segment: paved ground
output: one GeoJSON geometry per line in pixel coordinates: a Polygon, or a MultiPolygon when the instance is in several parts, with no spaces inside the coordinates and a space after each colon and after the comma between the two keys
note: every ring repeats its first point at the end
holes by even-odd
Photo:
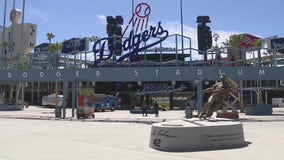
{"type": "Polygon", "coordinates": [[[160,112],[160,117],[155,117],[151,114],[145,117],[139,114],[130,114],[129,111],[120,111],[96,113],[96,119],[77,120],[71,117],[71,110],[67,110],[67,119],[60,119],[54,118],[54,109],[43,108],[32,106],[21,111],[0,111],[0,160],[60,160],[64,159],[73,160],[92,160],[96,159],[101,160],[131,160],[146,160],[156,160],[160,159],[167,160],[229,160],[250,160],[254,159],[263,160],[271,159],[276,160],[282,160],[284,147],[284,108],[275,108],[272,116],[248,116],[240,113],[240,119],[243,123],[245,138],[249,145],[247,147],[235,149],[189,152],[163,152],[155,150],[149,147],[149,143],[151,123],[163,121],[167,121],[184,118],[184,111],[170,111],[160,112]]]}

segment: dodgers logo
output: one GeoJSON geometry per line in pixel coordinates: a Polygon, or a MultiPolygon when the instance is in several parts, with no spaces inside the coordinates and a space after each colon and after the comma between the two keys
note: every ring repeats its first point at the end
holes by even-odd
{"type": "Polygon", "coordinates": [[[138,53],[154,46],[160,43],[165,40],[168,36],[168,31],[163,28],[160,21],[156,26],[152,26],[148,27],[148,23],[150,14],[151,13],[151,9],[149,5],[145,3],[141,3],[136,6],[135,11],[130,20],[128,24],[123,32],[121,39],[124,40],[119,43],[115,43],[112,38],[106,37],[108,38],[103,38],[95,42],[93,49],[95,56],[98,54],[98,59],[95,59],[94,66],[95,66],[101,62],[109,59],[114,56],[119,55],[116,53],[123,51],[124,54],[117,58],[117,62],[121,62],[128,58],[132,61],[136,61],[138,53]],[[109,53],[105,55],[105,48],[109,48],[109,53]],[[147,43],[152,37],[151,43],[147,43]],[[127,36],[126,34],[129,29],[129,33],[127,36]]]}

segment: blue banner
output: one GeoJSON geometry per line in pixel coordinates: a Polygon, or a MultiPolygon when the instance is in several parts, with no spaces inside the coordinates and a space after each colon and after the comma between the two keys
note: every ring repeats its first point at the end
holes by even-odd
{"type": "Polygon", "coordinates": [[[71,54],[73,54],[78,51],[82,51],[86,50],[86,39],[75,38],[71,38],[73,39],[70,39],[66,41],[65,41],[61,44],[63,45],[62,48],[62,53],[71,54]]]}
{"type": "Polygon", "coordinates": [[[41,44],[35,47],[35,52],[34,50],[35,53],[46,52],[49,50],[49,45],[51,44],[47,43],[41,43],[41,44]]]}
{"type": "Polygon", "coordinates": [[[277,51],[278,52],[282,54],[284,54],[284,38],[275,38],[277,39],[272,39],[271,42],[271,47],[272,49],[276,49],[277,51]]]}

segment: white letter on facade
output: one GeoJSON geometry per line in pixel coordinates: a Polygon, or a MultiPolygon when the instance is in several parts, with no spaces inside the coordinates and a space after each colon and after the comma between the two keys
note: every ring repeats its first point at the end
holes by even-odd
{"type": "Polygon", "coordinates": [[[41,76],[39,77],[44,77],[45,73],[44,75],[44,72],[41,71],[39,75],[41,76]]]}
{"type": "Polygon", "coordinates": [[[197,75],[202,75],[203,73],[202,69],[197,69],[197,75]]]}
{"type": "Polygon", "coordinates": [[[134,76],[138,76],[138,70],[134,70],[134,76]]]}
{"type": "Polygon", "coordinates": [[[259,72],[259,76],[264,75],[265,75],[265,70],[263,69],[261,70],[260,68],[259,72]]]}
{"type": "Polygon", "coordinates": [[[57,71],[56,74],[57,77],[61,77],[61,72],[59,71],[57,71]]]}
{"type": "Polygon", "coordinates": [[[12,78],[12,73],[8,72],[8,78],[12,78]]]}
{"type": "Polygon", "coordinates": [[[243,70],[242,69],[238,69],[238,75],[242,75],[243,74],[243,70]]]}
{"type": "Polygon", "coordinates": [[[79,71],[76,71],[76,77],[79,77],[80,76],[79,71]]]}
{"type": "Polygon", "coordinates": [[[158,68],[156,71],[155,69],[156,75],[157,76],[158,76],[159,72],[158,68]]]}
{"type": "Polygon", "coordinates": [[[176,75],[181,75],[180,70],[178,68],[176,71],[176,75]]]}
{"type": "Polygon", "coordinates": [[[219,75],[223,74],[222,73],[222,70],[220,68],[219,70],[219,75]]]}
{"type": "Polygon", "coordinates": [[[96,76],[100,77],[98,76],[100,76],[100,71],[96,71],[96,76]]]}
{"type": "Polygon", "coordinates": [[[23,76],[25,79],[28,75],[28,73],[27,72],[23,72],[23,76]]]}

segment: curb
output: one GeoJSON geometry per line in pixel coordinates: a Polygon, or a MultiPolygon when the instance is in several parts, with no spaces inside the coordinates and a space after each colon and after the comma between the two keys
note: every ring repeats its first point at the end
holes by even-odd
{"type": "MultiPolygon", "coordinates": [[[[64,118],[46,117],[41,117],[33,116],[35,117],[17,116],[0,116],[0,119],[18,119],[35,120],[46,120],[63,121],[69,121],[86,122],[111,122],[128,123],[132,123],[147,124],[152,125],[150,124],[156,123],[168,121],[169,120],[163,119],[158,119],[154,120],[148,119],[150,120],[136,119],[131,119],[127,118],[123,119],[122,118],[118,119],[112,118],[103,118],[85,119],[78,119],[74,117],[67,118],[63,119],[64,118]]],[[[171,120],[173,120],[172,118],[171,120]]]]}

